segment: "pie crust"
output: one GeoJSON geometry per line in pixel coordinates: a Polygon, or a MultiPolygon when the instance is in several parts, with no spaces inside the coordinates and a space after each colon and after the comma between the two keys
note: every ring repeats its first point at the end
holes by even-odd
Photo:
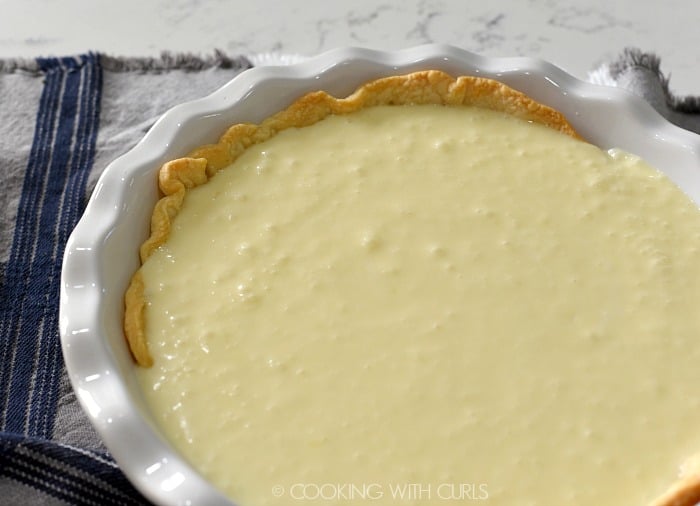
{"type": "MultiPolygon", "coordinates": [[[[434,104],[454,106],[475,106],[503,112],[529,122],[536,122],[578,139],[582,139],[562,114],[497,81],[479,77],[465,76],[454,78],[444,72],[432,70],[384,78],[367,83],[345,98],[336,98],[322,91],[312,92],[301,97],[284,110],[266,119],[260,124],[236,124],[230,127],[217,143],[197,148],[185,157],[167,162],[159,169],[158,180],[161,196],[152,213],[150,235],[140,247],[140,259],[143,264],[154,251],[167,240],[173,220],[181,208],[188,190],[205,183],[219,171],[230,165],[250,146],[268,140],[281,130],[309,126],[331,115],[349,114],[363,108],[382,105],[411,105],[434,104]]],[[[133,358],[138,366],[149,367],[153,364],[145,332],[145,303],[143,278],[139,269],[133,276],[125,295],[124,333],[133,358]]],[[[694,506],[700,502],[700,461],[697,456],[688,460],[682,468],[679,479],[661,496],[649,506],[694,506]]]]}

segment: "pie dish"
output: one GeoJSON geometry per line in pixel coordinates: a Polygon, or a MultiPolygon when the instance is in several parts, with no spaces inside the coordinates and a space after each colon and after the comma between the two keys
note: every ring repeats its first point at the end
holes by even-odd
{"type": "Polygon", "coordinates": [[[135,150],[116,162],[105,172],[85,215],[69,242],[64,269],[64,290],[62,294],[62,333],[67,365],[78,394],[118,461],[135,484],[152,500],[168,504],[187,500],[209,504],[225,501],[160,439],[150,420],[134,379],[132,367],[121,335],[119,294],[125,289],[129,274],[135,270],[137,259],[113,273],[104,268],[117,255],[128,258],[127,249],[145,238],[150,209],[158,196],[148,182],[159,164],[187,153],[196,146],[215,140],[228,124],[244,121],[259,121],[305,91],[326,89],[342,96],[353,90],[347,88],[377,77],[424,69],[440,69],[456,74],[482,75],[496,78],[563,112],[581,135],[605,148],[615,146],[640,154],[659,167],[674,167],[668,175],[694,200],[698,201],[697,146],[696,137],[667,124],[644,104],[622,93],[587,85],[542,62],[520,58],[495,60],[483,59],[456,49],[442,46],[429,46],[397,53],[382,53],[358,50],[344,50],[325,55],[295,67],[274,69],[257,69],[238,78],[212,97],[176,109],[167,115],[135,150]],[[100,298],[84,291],[86,277],[77,269],[78,261],[85,261],[91,276],[98,272],[107,296],[100,298]],[[289,90],[281,101],[262,111],[254,97],[263,102],[280,89],[289,90]],[[160,134],[173,139],[166,153],[154,151],[152,139],[160,134]],[[118,179],[122,178],[138,188],[136,196],[147,200],[142,206],[118,179]],[[79,329],[87,329],[101,336],[97,347],[79,329]],[[125,423],[117,428],[108,423],[117,412],[125,423]],[[78,309],[86,301],[96,309],[86,316],[78,309]],[[204,136],[201,128],[204,118],[214,123],[204,136]],[[111,371],[108,378],[94,378],[94,370],[111,371]],[[118,391],[117,401],[102,394],[105,389],[118,391]],[[139,437],[127,452],[124,443],[130,437],[139,437]],[[144,231],[137,242],[131,236],[134,229],[144,231]],[[126,205],[113,206],[114,198],[126,205]],[[243,97],[251,85],[254,92],[243,97]],[[126,210],[114,215],[113,208],[126,210]]]}

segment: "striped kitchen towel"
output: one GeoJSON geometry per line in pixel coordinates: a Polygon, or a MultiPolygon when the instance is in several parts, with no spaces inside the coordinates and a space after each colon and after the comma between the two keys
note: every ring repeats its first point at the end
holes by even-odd
{"type": "MultiPolygon", "coordinates": [[[[83,414],[68,381],[62,359],[58,334],[58,306],[61,261],[66,240],[81,214],[97,177],[109,162],[133,146],[164,111],[178,103],[208,94],[251,65],[249,60],[216,53],[208,58],[166,55],[157,59],[118,59],[98,54],[31,60],[0,60],[0,319],[0,505],[138,505],[147,503],[128,483],[83,414]]],[[[624,54],[621,60],[598,70],[611,84],[627,87],[647,98],[670,119],[697,120],[698,100],[672,98],[655,57],[638,52],[624,54]]]]}
{"type": "Polygon", "coordinates": [[[135,144],[162,113],[177,103],[207,95],[252,64],[246,58],[230,58],[219,52],[208,58],[164,55],[157,59],[117,59],[98,54],[31,60],[0,60],[0,294],[0,505],[134,505],[147,503],[128,483],[82,412],[64,370],[58,332],[58,307],[61,262],[65,244],[82,212],[95,181],[106,165],[135,144]]]}

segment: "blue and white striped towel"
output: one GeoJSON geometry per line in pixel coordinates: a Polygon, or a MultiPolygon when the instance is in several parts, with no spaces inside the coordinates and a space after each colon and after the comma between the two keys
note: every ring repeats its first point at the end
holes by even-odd
{"type": "MultiPolygon", "coordinates": [[[[244,58],[229,58],[220,53],[204,59],[187,56],[153,59],[116,59],[93,53],[77,57],[0,61],[0,307],[0,505],[133,505],[148,504],[127,482],[81,411],[67,379],[60,350],[57,319],[61,260],[66,240],[82,212],[92,186],[105,166],[136,143],[164,110],[180,102],[200,97],[219,87],[251,64],[244,58]]],[[[655,58],[634,51],[625,53],[618,62],[593,73],[608,84],[621,84],[648,98],[660,111],[692,128],[698,126],[698,99],[677,100],[670,96],[655,58]]]]}
{"type": "Polygon", "coordinates": [[[58,307],[61,260],[67,238],[80,217],[94,182],[107,164],[136,143],[155,120],[172,105],[210,93],[251,64],[245,58],[230,59],[219,53],[208,59],[166,56],[159,60],[109,58],[95,53],[77,57],[51,58],[28,61],[0,61],[0,304],[0,505],[130,505],[147,504],[123,476],[83,414],[69,384],[63,364],[58,333],[58,307]]]}

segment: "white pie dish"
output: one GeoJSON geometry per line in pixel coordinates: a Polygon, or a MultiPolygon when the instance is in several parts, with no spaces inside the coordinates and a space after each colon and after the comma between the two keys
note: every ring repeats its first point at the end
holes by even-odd
{"type": "Polygon", "coordinates": [[[342,97],[362,83],[378,77],[434,68],[455,75],[477,75],[497,79],[564,113],[583,137],[605,149],[615,146],[639,155],[664,172],[700,205],[700,137],[668,123],[644,102],[620,90],[583,83],[548,63],[528,58],[484,58],[450,46],[429,45],[396,52],[383,52],[351,48],[332,51],[298,64],[284,67],[261,67],[248,70],[210,96],[175,107],[166,113],[135,148],[109,165],[101,177],[84,214],[67,243],[63,267],[60,313],[60,330],[66,365],[76,394],[102,438],[129,479],[153,503],[165,505],[183,504],[202,505],[230,504],[168,445],[147,413],[122,332],[123,296],[130,277],[138,266],[138,247],[147,235],[152,208],[157,198],[155,173],[163,162],[183,155],[196,146],[216,141],[226,127],[235,122],[257,122],[281,109],[306,92],[321,89],[342,97]]]}

